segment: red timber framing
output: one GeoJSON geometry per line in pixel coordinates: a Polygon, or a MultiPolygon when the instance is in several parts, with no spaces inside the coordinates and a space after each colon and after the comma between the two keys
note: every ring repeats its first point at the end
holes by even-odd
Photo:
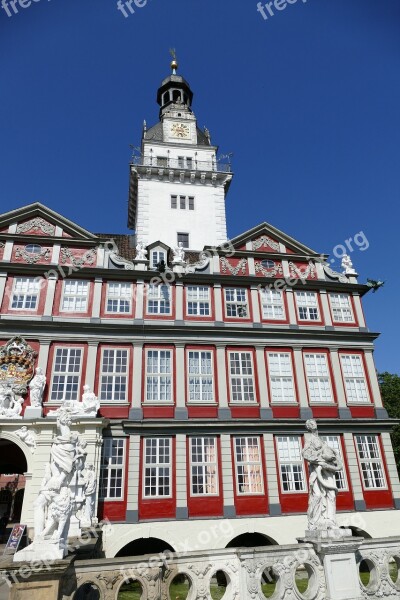
{"type": "Polygon", "coordinates": [[[37,276],[31,275],[33,276],[19,275],[16,274],[7,278],[6,287],[5,286],[4,296],[1,308],[1,314],[11,314],[16,317],[21,316],[39,316],[43,315],[46,299],[48,281],[44,278],[39,278],[38,294],[37,303],[35,309],[19,308],[12,308],[14,287],[15,281],[18,279],[25,279],[36,280],[37,276]]]}
{"type": "Polygon", "coordinates": [[[256,354],[254,347],[242,346],[237,347],[233,346],[227,346],[225,351],[226,355],[226,376],[229,404],[231,411],[232,418],[260,418],[260,393],[257,373],[256,354]],[[230,356],[235,353],[243,353],[250,354],[252,365],[252,369],[253,391],[254,399],[252,402],[248,401],[234,401],[233,394],[230,367],[230,356]]]}
{"type": "Polygon", "coordinates": [[[54,316],[61,316],[64,318],[87,318],[91,316],[93,303],[93,293],[94,283],[92,280],[84,278],[78,278],[70,277],[72,278],[57,280],[56,287],[53,312],[54,316]],[[75,281],[88,282],[88,292],[86,310],[84,311],[71,311],[63,310],[63,301],[66,282],[72,282],[75,281]]]}
{"type": "Polygon", "coordinates": [[[137,288],[135,282],[125,282],[117,280],[106,280],[108,281],[103,281],[102,286],[101,302],[100,317],[106,319],[130,319],[134,318],[135,312],[136,296],[136,292],[137,288]],[[126,312],[118,311],[108,311],[107,308],[108,292],[110,284],[121,284],[125,286],[130,286],[130,310],[126,312]]]}
{"type": "Polygon", "coordinates": [[[122,494],[122,498],[113,500],[99,498],[98,509],[98,516],[99,520],[103,520],[107,519],[113,522],[124,522],[126,518],[127,499],[129,482],[128,478],[129,462],[129,452],[130,442],[129,438],[124,438],[124,460],[123,471],[122,494]]]}
{"type": "Polygon", "coordinates": [[[266,347],[264,353],[267,378],[268,393],[270,401],[270,403],[274,418],[289,418],[291,419],[300,417],[299,394],[297,381],[297,377],[294,360],[294,353],[292,348],[288,347],[266,347]],[[277,353],[289,354],[292,368],[294,392],[295,396],[295,402],[274,402],[272,399],[272,391],[270,375],[270,368],[268,358],[268,354],[275,354],[277,353]]]}
{"type": "Polygon", "coordinates": [[[268,495],[268,484],[266,472],[265,457],[265,450],[263,436],[259,435],[250,436],[247,434],[242,435],[236,434],[231,437],[231,452],[234,487],[234,496],[235,508],[237,516],[266,515],[269,513],[268,495]],[[236,438],[257,438],[259,442],[259,447],[263,489],[261,493],[239,493],[236,453],[235,444],[236,438]]]}
{"type": "Polygon", "coordinates": [[[133,349],[131,344],[120,344],[116,345],[106,344],[99,344],[97,351],[96,370],[94,388],[94,392],[101,402],[100,411],[100,416],[107,418],[128,418],[130,406],[130,402],[132,398],[133,380],[132,382],[133,364],[133,349]],[[103,350],[123,350],[127,351],[126,391],[126,396],[125,401],[109,401],[101,399],[101,383],[103,356],[103,350]]]}
{"type": "Polygon", "coordinates": [[[330,353],[328,349],[324,348],[308,348],[302,350],[302,357],[304,377],[306,382],[308,401],[313,413],[313,418],[317,419],[320,418],[338,418],[339,412],[337,402],[337,393],[331,361],[330,353]],[[332,393],[332,402],[317,403],[312,401],[310,394],[310,389],[307,375],[306,356],[308,354],[322,354],[326,356],[326,361],[327,363],[331,389],[332,393]]]}
{"type": "Polygon", "coordinates": [[[220,437],[216,435],[212,435],[206,436],[203,435],[199,436],[188,436],[186,441],[187,445],[187,500],[189,517],[219,517],[223,516],[223,506],[224,502],[223,491],[223,485],[221,451],[221,444],[220,437]],[[216,446],[217,478],[218,486],[217,493],[213,494],[202,494],[196,495],[192,493],[193,480],[192,471],[191,440],[195,438],[212,438],[216,440],[216,446]]]}
{"type": "Polygon", "coordinates": [[[169,475],[170,495],[161,497],[145,497],[144,490],[145,446],[145,442],[147,438],[142,438],[140,444],[140,458],[139,462],[140,466],[139,477],[139,520],[152,520],[173,519],[176,515],[176,437],[170,437],[171,443],[171,457],[169,469],[169,475]]]}
{"type": "Polygon", "coordinates": [[[185,363],[184,367],[185,379],[186,404],[189,418],[218,418],[218,400],[219,396],[218,391],[218,370],[216,348],[213,346],[201,346],[189,345],[185,347],[185,363]],[[213,387],[213,402],[205,401],[190,401],[189,363],[189,352],[210,352],[211,354],[212,367],[213,371],[212,375],[213,387]]]}
{"type": "Polygon", "coordinates": [[[375,416],[374,400],[373,393],[368,370],[365,358],[365,355],[363,351],[350,349],[340,349],[339,354],[341,373],[346,396],[347,404],[350,410],[352,418],[374,418],[375,416]],[[354,402],[349,402],[348,393],[346,388],[345,377],[343,370],[343,366],[340,358],[344,355],[353,355],[361,357],[362,364],[369,400],[365,403],[361,403],[358,405],[354,402]]]}
{"type": "Polygon", "coordinates": [[[176,383],[175,368],[176,362],[175,347],[171,345],[143,345],[143,357],[142,362],[143,366],[142,375],[142,403],[143,417],[151,419],[163,418],[168,419],[174,418],[176,402],[176,383]],[[160,401],[147,401],[147,375],[148,351],[152,350],[159,351],[170,351],[171,355],[171,401],[167,402],[160,401]]]}
{"type": "Polygon", "coordinates": [[[364,501],[368,510],[379,509],[391,509],[394,507],[393,496],[387,463],[381,437],[379,434],[359,434],[362,435],[371,435],[377,439],[378,446],[384,474],[385,478],[385,487],[372,489],[368,489],[365,485],[364,477],[363,476],[359,454],[357,449],[356,434],[353,437],[358,464],[359,472],[363,490],[364,501]]]}

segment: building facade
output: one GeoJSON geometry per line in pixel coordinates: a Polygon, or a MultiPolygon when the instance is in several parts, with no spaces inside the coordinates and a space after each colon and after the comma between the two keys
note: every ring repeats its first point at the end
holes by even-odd
{"type": "MultiPolygon", "coordinates": [[[[144,125],[140,155],[131,161],[128,223],[137,235],[94,234],[38,203],[0,215],[0,350],[16,338],[26,342],[47,379],[40,410],[33,413],[30,392],[24,393],[22,411],[17,415],[3,410],[0,419],[0,444],[10,457],[15,451],[26,486],[21,519],[34,535],[33,502],[39,490],[56,427],[50,413],[66,402],[79,402],[87,384],[101,402],[97,417],[78,416],[73,425],[88,442],[88,456],[98,480],[96,503],[98,519],[112,522],[103,535],[106,556],[141,554],[170,548],[181,551],[216,549],[234,545],[289,544],[304,534],[308,497],[307,469],[301,456],[306,419],[317,419],[320,432],[343,457],[344,469],[337,475],[339,523],[373,537],[400,534],[396,511],[400,506],[400,487],[390,437],[392,425],[382,405],[373,358],[375,334],[367,329],[361,301],[368,289],[349,265],[342,274],[329,269],[327,258],[265,222],[228,241],[224,203],[232,178],[230,165],[219,161],[208,130],[199,130],[191,106],[193,95],[189,85],[175,70],[159,88],[160,121],[151,129],[144,125]],[[28,445],[20,431],[23,425],[32,435],[28,445]]],[[[0,361],[3,406],[11,359],[0,361]]]]}

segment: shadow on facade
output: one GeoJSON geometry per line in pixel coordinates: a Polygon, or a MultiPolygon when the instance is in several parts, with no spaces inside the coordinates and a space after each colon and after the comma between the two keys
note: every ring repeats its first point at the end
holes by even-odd
{"type": "Polygon", "coordinates": [[[120,550],[115,557],[122,557],[139,556],[148,554],[157,555],[166,551],[175,552],[175,550],[166,542],[158,538],[141,538],[131,542],[120,550]]]}
{"type": "Polygon", "coordinates": [[[248,548],[255,547],[260,547],[272,545],[277,545],[277,542],[271,538],[267,536],[257,532],[251,533],[245,533],[238,536],[234,538],[227,544],[226,548],[244,547],[248,548]]]}

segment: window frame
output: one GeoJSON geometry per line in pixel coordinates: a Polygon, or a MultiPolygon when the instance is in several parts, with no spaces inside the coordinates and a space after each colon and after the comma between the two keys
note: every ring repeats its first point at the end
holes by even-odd
{"type": "Polygon", "coordinates": [[[260,312],[262,321],[274,323],[283,323],[287,322],[287,318],[286,295],[284,291],[261,287],[259,290],[259,294],[260,312]],[[265,316],[264,313],[264,304],[270,305],[273,309],[278,306],[278,303],[273,301],[273,299],[267,303],[263,302],[263,297],[266,293],[279,294],[281,299],[280,306],[283,312],[283,316],[278,318],[265,316]]]}
{"type": "Polygon", "coordinates": [[[388,473],[387,475],[384,455],[381,443],[381,438],[379,434],[354,434],[353,438],[358,462],[360,477],[364,491],[369,492],[389,490],[388,473]],[[375,462],[380,464],[382,476],[384,484],[381,488],[375,485],[372,487],[367,487],[364,476],[364,472],[362,464],[364,462],[370,465],[375,462]],[[371,458],[361,459],[357,438],[374,438],[376,447],[380,458],[371,458]]]}
{"type": "Polygon", "coordinates": [[[335,474],[336,476],[336,485],[338,485],[338,478],[344,483],[343,487],[338,488],[339,493],[344,492],[350,491],[347,472],[346,465],[345,455],[343,449],[343,440],[341,435],[331,434],[324,434],[319,437],[324,441],[332,448],[339,451],[340,457],[343,463],[343,469],[335,474]],[[337,439],[337,449],[329,443],[332,438],[337,439]]]}
{"type": "Polygon", "coordinates": [[[142,438],[142,476],[141,497],[142,501],[147,501],[168,499],[172,499],[174,496],[174,479],[173,475],[174,465],[174,457],[173,438],[165,436],[155,437],[150,436],[142,438]],[[157,493],[160,488],[160,478],[161,478],[159,470],[162,469],[168,470],[169,494],[161,495],[158,493],[154,495],[146,495],[146,487],[152,488],[152,485],[146,486],[146,468],[151,469],[156,469],[156,481],[157,493]],[[161,440],[169,442],[169,463],[165,462],[163,463],[158,460],[160,456],[160,442],[161,440]],[[156,441],[156,463],[147,463],[147,442],[151,441],[156,441]]]}
{"type": "Polygon", "coordinates": [[[173,288],[171,285],[163,283],[154,284],[148,283],[146,286],[146,317],[159,318],[167,318],[173,316],[173,288]],[[162,302],[163,303],[167,304],[167,302],[160,292],[157,297],[151,295],[151,291],[155,289],[159,290],[166,289],[168,292],[168,296],[169,312],[160,312],[162,302]],[[149,304],[150,302],[157,303],[158,311],[156,312],[151,312],[149,304]]]}
{"type": "Polygon", "coordinates": [[[323,320],[320,300],[320,296],[318,292],[312,291],[304,291],[294,290],[295,297],[296,311],[297,321],[302,324],[306,323],[313,324],[321,324],[323,320]],[[316,299],[315,306],[309,306],[307,301],[306,305],[302,306],[299,304],[299,300],[300,295],[303,297],[307,298],[312,295],[316,299]],[[317,318],[313,319],[310,319],[310,310],[315,309],[317,310],[317,318]],[[307,317],[305,318],[301,317],[300,312],[301,307],[307,309],[307,317]]]}
{"type": "MultiPolygon", "coordinates": [[[[331,406],[335,404],[335,393],[333,381],[333,376],[330,363],[330,357],[327,352],[318,350],[303,350],[303,358],[304,370],[308,394],[309,402],[310,405],[331,406]],[[324,356],[329,387],[331,396],[331,400],[316,400],[312,398],[310,383],[310,379],[318,379],[318,391],[320,388],[319,380],[324,378],[324,375],[318,374],[310,375],[308,371],[307,360],[307,356],[311,356],[315,358],[318,356],[324,356]]],[[[314,364],[318,369],[318,367],[314,359],[314,364]]],[[[317,395],[321,398],[320,394],[317,395]]]]}
{"type": "MultiPolygon", "coordinates": [[[[202,348],[198,347],[186,347],[186,382],[187,404],[195,406],[208,406],[212,405],[214,406],[218,403],[217,400],[216,385],[215,376],[216,372],[215,363],[215,352],[213,348],[209,347],[202,348]],[[196,354],[209,353],[211,356],[211,366],[212,392],[213,400],[191,400],[190,383],[190,379],[191,375],[190,370],[190,353],[198,353],[196,354]]],[[[201,374],[194,374],[201,379],[207,376],[200,373],[201,374]]],[[[201,362],[201,355],[200,357],[200,364],[201,362]]]]}
{"type": "MultiPolygon", "coordinates": [[[[282,494],[306,494],[308,490],[307,471],[305,466],[305,462],[302,456],[303,442],[303,437],[298,435],[275,435],[275,440],[276,456],[279,473],[280,483],[280,489],[282,494]],[[290,490],[285,490],[282,472],[282,466],[287,465],[296,465],[301,464],[303,477],[302,481],[303,483],[303,489],[299,490],[292,489],[290,490]],[[297,439],[300,453],[300,460],[282,460],[279,453],[279,439],[284,439],[288,440],[293,439],[297,439]]],[[[294,471],[291,469],[291,477],[293,478],[294,471]]],[[[289,452],[291,448],[288,446],[289,452]]]]}
{"type": "Polygon", "coordinates": [[[265,494],[264,468],[263,455],[263,445],[261,436],[239,435],[234,435],[232,438],[234,462],[236,493],[237,497],[260,496],[264,496],[265,494]],[[247,469],[247,476],[251,483],[251,478],[250,471],[252,466],[259,466],[260,474],[261,491],[257,492],[253,491],[248,491],[244,492],[240,490],[239,479],[239,471],[238,473],[239,466],[245,466],[247,469]],[[243,461],[238,461],[237,448],[236,440],[245,440],[246,451],[249,446],[249,440],[257,440],[259,459],[258,461],[253,460],[243,461]]]}
{"type": "Polygon", "coordinates": [[[185,314],[186,318],[191,319],[197,319],[201,320],[206,319],[211,319],[213,315],[212,293],[213,287],[206,285],[186,285],[185,288],[185,314]],[[189,296],[189,288],[194,288],[198,291],[201,289],[208,289],[208,300],[197,299],[192,301],[189,296]],[[198,310],[201,303],[208,304],[208,315],[203,315],[199,314],[198,310]],[[189,314],[189,302],[191,302],[197,306],[197,314],[189,314]]]}
{"type": "Polygon", "coordinates": [[[84,279],[65,279],[62,283],[61,297],[59,311],[60,313],[86,315],[89,313],[90,307],[91,281],[84,279]],[[82,283],[86,284],[86,294],[77,295],[76,293],[72,294],[66,294],[65,289],[67,285],[73,283],[78,285],[82,283]],[[66,309],[64,306],[64,303],[67,298],[74,298],[75,301],[73,310],[66,309]],[[81,298],[85,298],[85,308],[84,310],[76,308],[76,300],[81,298]]]}
{"type": "MultiPolygon", "coordinates": [[[[297,383],[295,367],[292,349],[278,348],[265,348],[265,355],[267,370],[267,377],[270,402],[271,406],[275,405],[276,406],[299,406],[299,396],[297,387],[297,383]],[[273,394],[273,386],[271,368],[270,359],[270,355],[287,355],[289,358],[291,370],[291,375],[293,394],[293,399],[274,399],[273,394]]],[[[285,378],[285,375],[282,375],[280,370],[280,374],[274,376],[280,378],[281,380],[285,378]]]]}
{"type": "Polygon", "coordinates": [[[227,374],[229,381],[229,404],[237,406],[253,406],[258,405],[258,395],[255,362],[254,351],[252,348],[248,349],[242,348],[227,348],[227,374]],[[243,396],[243,379],[250,379],[250,376],[252,380],[252,386],[253,400],[234,400],[233,395],[232,378],[241,379],[241,393],[243,396]],[[240,374],[232,374],[231,369],[231,356],[235,354],[240,354],[240,374]],[[250,359],[252,372],[251,376],[243,373],[242,355],[249,355],[250,359]]]}
{"type": "Polygon", "coordinates": [[[249,292],[248,288],[239,286],[227,286],[222,288],[223,293],[224,305],[224,317],[226,321],[249,321],[251,318],[251,311],[249,299],[249,292]],[[241,305],[246,305],[246,316],[228,315],[228,306],[236,306],[236,314],[237,312],[237,308],[241,305]],[[227,300],[227,292],[232,290],[235,292],[234,297],[235,295],[235,300],[227,300]],[[245,295],[245,301],[238,300],[238,291],[244,291],[245,295]]]}
{"type": "MultiPolygon", "coordinates": [[[[145,354],[144,359],[145,363],[144,378],[144,392],[142,404],[146,406],[175,406],[175,376],[174,372],[175,366],[175,361],[174,350],[172,346],[162,347],[158,347],[144,347],[143,351],[145,354]],[[160,392],[160,383],[161,377],[166,374],[159,371],[156,373],[149,373],[148,368],[148,356],[149,352],[169,352],[170,368],[169,378],[170,378],[169,386],[170,390],[170,400],[165,400],[157,399],[159,400],[148,399],[148,377],[157,377],[159,382],[158,385],[158,389],[160,392]]],[[[160,355],[158,358],[158,366],[160,366],[160,355]]]]}
{"type": "Polygon", "coordinates": [[[107,315],[118,315],[127,316],[132,315],[133,307],[133,294],[132,283],[128,282],[114,281],[106,281],[105,299],[104,312],[107,315]],[[109,296],[110,286],[120,286],[120,291],[122,286],[129,288],[129,298],[128,300],[120,295],[113,298],[109,296]],[[108,309],[108,301],[117,301],[118,305],[118,310],[116,311],[108,309]],[[120,310],[120,302],[128,302],[128,306],[129,310],[125,311],[120,310]]]}
{"type": "Polygon", "coordinates": [[[81,345],[76,345],[72,346],[66,345],[59,345],[55,344],[53,348],[52,365],[51,376],[49,388],[48,399],[49,404],[61,405],[66,401],[80,400],[82,389],[82,385],[83,369],[85,357],[85,347],[81,345]],[[70,398],[67,400],[65,396],[65,390],[68,377],[74,377],[74,371],[55,371],[57,355],[57,350],[67,350],[68,362],[69,364],[71,350],[80,350],[80,363],[77,384],[76,383],[77,393],[75,398],[70,398]],[[53,395],[54,377],[63,375],[66,378],[63,385],[63,397],[60,399],[54,399],[53,395]]]}
{"type": "Polygon", "coordinates": [[[99,485],[99,502],[120,502],[124,500],[125,496],[125,481],[127,453],[126,452],[126,438],[117,437],[115,438],[103,438],[103,445],[100,464],[99,485]],[[105,469],[103,466],[103,453],[106,442],[112,442],[115,441],[122,441],[122,459],[121,466],[115,465],[109,463],[105,469]],[[102,487],[103,474],[106,469],[107,473],[107,491],[109,494],[110,488],[111,478],[109,474],[112,469],[121,470],[121,496],[112,497],[108,495],[104,496],[101,495],[102,487]]]}
{"type": "MultiPolygon", "coordinates": [[[[129,390],[130,374],[130,364],[131,356],[129,347],[119,346],[102,346],[100,350],[99,363],[98,388],[97,392],[98,398],[102,405],[112,405],[121,404],[125,405],[129,403],[129,396],[130,388],[129,390]],[[103,399],[102,395],[103,377],[112,377],[113,396],[115,392],[115,380],[117,376],[125,377],[125,399],[111,400],[103,399]],[[125,373],[121,371],[119,374],[117,370],[107,373],[103,370],[104,364],[103,364],[105,352],[113,352],[114,354],[118,352],[126,352],[126,369],[125,373]]],[[[114,355],[114,369],[115,367],[115,362],[116,358],[114,355]]]]}
{"type": "Polygon", "coordinates": [[[183,245],[183,247],[186,251],[187,250],[190,248],[190,233],[188,232],[184,232],[180,231],[182,232],[177,232],[177,244],[178,246],[181,241],[183,245]],[[179,239],[184,237],[182,236],[185,236],[184,239],[179,239]],[[187,241],[187,245],[186,243],[187,241]]]}
{"type": "Polygon", "coordinates": [[[353,299],[352,295],[348,293],[338,292],[331,292],[328,294],[329,298],[329,305],[332,319],[332,323],[342,326],[356,325],[357,324],[353,299]],[[335,318],[335,310],[339,310],[343,316],[343,310],[346,310],[346,307],[340,306],[335,308],[331,299],[335,296],[342,297],[346,297],[348,300],[348,308],[351,314],[351,320],[339,320],[335,318]]]}
{"type": "Polygon", "coordinates": [[[17,312],[27,312],[31,314],[38,312],[40,303],[41,291],[41,283],[40,279],[36,277],[22,276],[15,276],[13,277],[11,294],[9,304],[9,310],[17,312]],[[17,292],[16,289],[17,283],[20,281],[28,284],[28,286],[26,291],[17,292]],[[19,296],[23,296],[23,304],[22,308],[13,306],[14,298],[19,296]],[[35,297],[35,308],[30,308],[26,306],[27,298],[30,297],[35,297]],[[29,289],[29,285],[35,283],[37,288],[38,289],[34,289],[30,294],[29,289]]]}
{"type": "MultiPolygon", "coordinates": [[[[191,436],[189,438],[188,461],[190,474],[189,472],[190,498],[213,497],[218,497],[220,493],[220,485],[219,478],[220,480],[219,467],[219,444],[217,436],[191,436]],[[216,491],[211,493],[193,493],[193,467],[197,466],[204,469],[203,476],[206,481],[206,472],[207,466],[211,465],[215,467],[215,485],[216,491]],[[205,449],[205,440],[213,440],[214,442],[215,462],[206,462],[206,460],[202,460],[194,463],[192,459],[192,445],[194,440],[201,440],[201,448],[203,453],[205,449]]],[[[204,459],[205,454],[202,458],[204,459]]]]}
{"type": "Polygon", "coordinates": [[[347,405],[352,406],[371,406],[373,397],[371,393],[366,367],[364,359],[364,354],[359,352],[354,352],[344,351],[339,353],[339,358],[341,369],[343,385],[345,390],[346,398],[347,405]],[[347,377],[348,379],[359,380],[363,379],[365,388],[366,395],[366,399],[359,400],[349,399],[349,390],[347,386],[345,370],[343,362],[343,357],[357,357],[360,361],[360,365],[362,369],[363,374],[362,378],[357,376],[347,377]]]}

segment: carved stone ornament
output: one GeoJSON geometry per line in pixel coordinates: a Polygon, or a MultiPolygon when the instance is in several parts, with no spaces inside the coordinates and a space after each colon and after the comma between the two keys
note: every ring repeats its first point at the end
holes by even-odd
{"type": "Polygon", "coordinates": [[[36,264],[41,259],[48,260],[50,257],[50,249],[40,250],[42,251],[33,253],[25,251],[27,250],[21,246],[16,249],[15,256],[17,258],[21,258],[28,264],[36,264]]]}
{"type": "Polygon", "coordinates": [[[267,236],[265,235],[264,235],[259,238],[253,241],[252,244],[252,248],[253,250],[257,250],[263,247],[268,247],[275,251],[279,252],[280,250],[280,244],[276,242],[267,236]]]}
{"type": "Polygon", "coordinates": [[[43,218],[37,217],[25,223],[19,224],[17,227],[17,233],[24,233],[32,230],[36,231],[40,231],[45,234],[50,235],[55,235],[55,226],[51,224],[46,222],[43,218]]]}
{"type": "Polygon", "coordinates": [[[315,280],[317,274],[316,267],[314,263],[310,262],[309,263],[306,269],[302,269],[297,266],[292,262],[288,263],[289,268],[290,278],[304,280],[310,277],[315,280]]]}
{"type": "Polygon", "coordinates": [[[66,264],[68,259],[74,267],[80,268],[86,265],[92,266],[91,265],[95,264],[97,257],[97,249],[91,249],[85,252],[82,257],[76,257],[70,248],[62,247],[60,253],[60,258],[61,264],[66,264]]]}
{"type": "Polygon", "coordinates": [[[225,257],[220,257],[220,261],[222,270],[223,273],[227,273],[228,270],[232,275],[237,276],[240,272],[244,275],[246,271],[247,259],[245,258],[240,259],[236,267],[233,267],[225,257]]]}
{"type": "Polygon", "coordinates": [[[114,253],[110,253],[110,258],[111,262],[115,265],[124,269],[125,270],[132,270],[136,269],[134,263],[124,258],[113,252],[114,253]]]}
{"type": "Polygon", "coordinates": [[[14,394],[27,394],[27,386],[34,374],[34,363],[38,353],[32,349],[23,338],[18,336],[13,338],[6,344],[0,348],[0,387],[10,387],[14,394]]]}
{"type": "Polygon", "coordinates": [[[201,271],[203,270],[209,265],[210,261],[210,257],[207,253],[203,252],[199,254],[199,261],[192,263],[186,263],[185,268],[185,273],[193,273],[197,271],[197,270],[201,271]]]}
{"type": "Polygon", "coordinates": [[[255,261],[255,272],[257,273],[261,272],[264,276],[269,277],[275,277],[279,275],[283,275],[283,269],[281,263],[276,262],[274,263],[274,267],[268,268],[266,268],[263,266],[261,261],[255,261]]]}
{"type": "Polygon", "coordinates": [[[325,273],[329,278],[334,279],[340,282],[341,283],[348,283],[348,279],[347,276],[332,269],[331,268],[328,263],[324,262],[321,262],[322,266],[325,273]]]}
{"type": "Polygon", "coordinates": [[[34,454],[34,453],[36,449],[36,435],[33,431],[29,431],[27,426],[24,426],[19,429],[15,431],[15,436],[16,435],[29,447],[32,454],[34,454]]]}

